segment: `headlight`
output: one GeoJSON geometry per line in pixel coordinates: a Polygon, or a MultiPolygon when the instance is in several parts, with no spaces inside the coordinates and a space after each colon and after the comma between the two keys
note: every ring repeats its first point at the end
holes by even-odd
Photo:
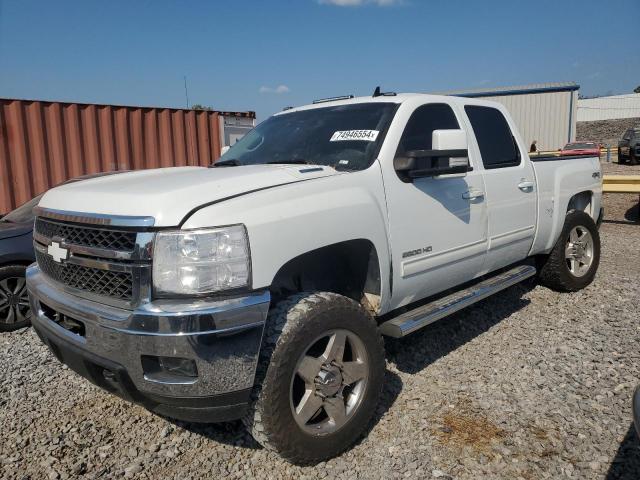
{"type": "Polygon", "coordinates": [[[153,260],[153,281],[155,292],[163,294],[198,295],[247,286],[250,279],[250,258],[247,234],[244,225],[238,225],[223,228],[158,232],[155,240],[153,260]]]}

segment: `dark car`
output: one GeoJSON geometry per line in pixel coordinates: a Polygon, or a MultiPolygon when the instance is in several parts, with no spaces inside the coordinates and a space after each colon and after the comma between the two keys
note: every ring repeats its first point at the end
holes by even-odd
{"type": "MultiPolygon", "coordinates": [[[[41,194],[0,218],[0,331],[12,331],[29,325],[31,316],[25,280],[26,267],[35,261],[32,236],[34,219],[33,208],[37,205],[44,194],[41,194]]],[[[87,175],[68,180],[64,183],[71,183],[87,179],[121,173],[127,171],[116,171],[87,175]]]]}
{"type": "Polygon", "coordinates": [[[638,386],[635,391],[633,398],[632,408],[635,426],[637,434],[640,438],[640,386],[638,386]]]}
{"type": "Polygon", "coordinates": [[[39,195],[6,215],[0,218],[0,331],[12,331],[29,325],[31,315],[25,280],[25,271],[27,266],[35,261],[32,236],[34,217],[32,210],[38,203],[42,195],[39,195]]]}
{"type": "Polygon", "coordinates": [[[628,160],[630,164],[634,165],[638,164],[640,157],[640,128],[634,128],[626,131],[618,144],[618,163],[626,163],[628,160]]]}

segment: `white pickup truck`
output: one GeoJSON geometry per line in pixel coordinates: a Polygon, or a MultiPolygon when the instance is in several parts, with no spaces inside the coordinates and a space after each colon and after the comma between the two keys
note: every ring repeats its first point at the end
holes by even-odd
{"type": "Polygon", "coordinates": [[[372,97],[328,99],[278,113],[256,127],[209,168],[189,167],[130,172],[66,185],[47,191],[36,210],[34,237],[37,261],[26,273],[35,330],[59,360],[104,389],[165,416],[189,421],[214,422],[242,418],[258,442],[295,463],[317,462],[342,452],[361,434],[372,417],[383,383],[385,368],[383,335],[399,338],[536,274],[544,285],[564,292],[580,289],[592,282],[599,263],[600,245],[597,225],[602,215],[599,158],[588,157],[530,157],[506,109],[499,104],[473,99],[417,94],[376,94],[372,97]]]}

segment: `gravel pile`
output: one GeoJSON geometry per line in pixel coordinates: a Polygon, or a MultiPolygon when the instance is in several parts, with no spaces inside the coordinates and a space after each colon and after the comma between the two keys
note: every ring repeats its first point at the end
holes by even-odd
{"type": "Polygon", "coordinates": [[[640,118],[631,118],[627,119],[621,119],[581,122],[577,122],[576,129],[576,141],[595,141],[617,148],[618,142],[626,130],[635,127],[640,127],[640,118]]]}
{"type": "Polygon", "coordinates": [[[102,392],[58,363],[30,329],[0,336],[0,477],[9,479],[124,478],[362,478],[519,479],[572,478],[640,479],[640,445],[632,427],[631,398],[634,387],[640,382],[640,350],[638,340],[640,325],[640,226],[626,219],[638,197],[631,195],[606,199],[607,220],[602,227],[603,257],[597,280],[587,289],[574,294],[559,294],[531,283],[520,285],[402,340],[387,340],[387,379],[383,397],[367,436],[340,457],[312,467],[293,467],[258,446],[238,424],[202,425],[171,422],[102,392]]]}

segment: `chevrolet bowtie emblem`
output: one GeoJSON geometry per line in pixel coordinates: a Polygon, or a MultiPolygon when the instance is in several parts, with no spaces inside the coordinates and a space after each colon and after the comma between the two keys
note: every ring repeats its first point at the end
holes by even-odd
{"type": "Polygon", "coordinates": [[[53,242],[47,247],[47,252],[52,258],[55,262],[60,263],[68,258],[68,249],[62,248],[58,242],[53,242]]]}

